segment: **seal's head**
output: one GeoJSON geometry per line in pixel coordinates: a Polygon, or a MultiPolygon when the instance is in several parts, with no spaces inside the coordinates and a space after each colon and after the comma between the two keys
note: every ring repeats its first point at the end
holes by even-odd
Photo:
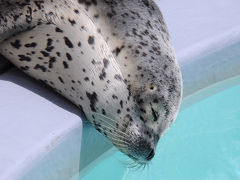
{"type": "Polygon", "coordinates": [[[138,128],[132,128],[135,133],[134,137],[130,140],[135,142],[133,144],[135,149],[139,152],[134,155],[139,159],[149,161],[154,155],[157,143],[160,138],[163,134],[170,126],[175,120],[178,112],[181,100],[182,94],[182,81],[181,76],[180,69],[178,65],[175,60],[175,57],[165,56],[163,60],[155,62],[156,66],[143,66],[141,70],[144,72],[144,76],[134,81],[130,84],[130,90],[133,96],[136,105],[135,108],[135,112],[138,112],[138,117],[143,124],[138,128]]]}
{"type": "MultiPolygon", "coordinates": [[[[105,108],[104,114],[100,112],[97,115],[95,112],[95,120],[93,123],[96,129],[106,136],[118,148],[132,159],[139,164],[145,164],[153,158],[158,141],[167,128],[172,124],[176,117],[178,111],[182,93],[182,82],[179,67],[174,61],[168,60],[168,68],[161,68],[161,63],[155,67],[151,67],[148,72],[146,65],[143,69],[145,72],[145,76],[140,78],[137,82],[130,82],[128,88],[130,99],[128,99],[126,105],[120,105],[123,107],[119,113],[113,114],[114,108],[119,106],[119,101],[125,93],[114,94],[118,95],[118,100],[115,105],[113,100],[110,108],[105,108]]],[[[118,90],[121,88],[118,85],[118,90]]]]}

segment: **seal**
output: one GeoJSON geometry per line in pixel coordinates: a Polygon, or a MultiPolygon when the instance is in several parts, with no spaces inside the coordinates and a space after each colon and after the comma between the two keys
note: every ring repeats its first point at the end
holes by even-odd
{"type": "Polygon", "coordinates": [[[182,93],[182,87],[181,74],[169,38],[168,32],[160,10],[154,2],[149,0],[124,0],[120,1],[114,0],[71,0],[67,1],[61,0],[56,1],[50,0],[39,1],[35,0],[12,0],[7,2],[3,0],[0,3],[0,53],[16,66],[35,79],[41,80],[78,106],[96,129],[105,136],[121,151],[140,164],[145,164],[153,158],[158,140],[175,119],[178,111],[182,93]]]}

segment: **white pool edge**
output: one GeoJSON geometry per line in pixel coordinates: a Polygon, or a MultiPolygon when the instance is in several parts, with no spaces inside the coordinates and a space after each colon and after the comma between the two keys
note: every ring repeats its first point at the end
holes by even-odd
{"type": "Polygon", "coordinates": [[[213,53],[220,50],[224,48],[240,41],[240,26],[238,26],[231,29],[220,35],[215,36],[208,39],[205,39],[195,44],[190,47],[187,47],[182,50],[176,54],[178,59],[181,66],[183,66],[190,63],[197,58],[213,53]]]}
{"type": "MultiPolygon", "coordinates": [[[[24,180],[27,179],[31,180],[32,178],[33,177],[29,176],[31,170],[40,168],[41,162],[42,161],[48,156],[50,152],[56,151],[57,148],[62,145],[66,143],[66,141],[71,141],[71,139],[77,139],[79,143],[74,142],[77,147],[76,148],[79,153],[81,148],[81,143],[82,123],[80,120],[79,122],[72,124],[68,124],[68,126],[63,129],[56,131],[40,142],[27,154],[24,154],[24,157],[22,157],[22,161],[20,161],[14,166],[3,174],[1,175],[1,179],[8,180],[20,179],[24,180]],[[75,136],[74,138],[72,137],[75,136]]],[[[52,171],[56,170],[55,168],[50,165],[52,164],[48,164],[44,163],[45,174],[41,177],[34,177],[34,180],[43,179],[44,176],[48,177],[52,176],[45,171],[52,171]]],[[[77,163],[75,161],[75,165],[78,165],[73,173],[77,173],[79,171],[80,159],[80,152],[79,154],[79,159],[76,159],[77,163]]],[[[55,178],[57,180],[66,179],[66,177],[70,178],[74,174],[65,174],[67,175],[55,178]]],[[[65,172],[70,171],[68,170],[73,168],[71,166],[67,167],[66,168],[64,164],[62,164],[63,169],[65,169],[65,172]]],[[[50,159],[54,164],[54,161],[58,161],[59,160],[55,157],[51,157],[50,159]]],[[[63,156],[66,153],[62,153],[63,156]]],[[[58,163],[60,162],[55,162],[58,163]]]]}

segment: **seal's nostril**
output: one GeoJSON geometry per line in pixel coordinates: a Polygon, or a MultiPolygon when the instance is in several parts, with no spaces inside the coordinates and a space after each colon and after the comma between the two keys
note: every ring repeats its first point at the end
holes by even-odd
{"type": "Polygon", "coordinates": [[[148,159],[148,161],[152,159],[154,157],[154,153],[155,154],[153,149],[152,149],[146,158],[147,161],[148,159]]]}

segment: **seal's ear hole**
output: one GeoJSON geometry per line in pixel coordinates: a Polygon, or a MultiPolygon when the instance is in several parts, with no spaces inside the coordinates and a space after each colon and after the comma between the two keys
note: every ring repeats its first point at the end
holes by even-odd
{"type": "Polygon", "coordinates": [[[149,89],[152,91],[154,91],[158,88],[152,84],[150,84],[149,89]]]}

